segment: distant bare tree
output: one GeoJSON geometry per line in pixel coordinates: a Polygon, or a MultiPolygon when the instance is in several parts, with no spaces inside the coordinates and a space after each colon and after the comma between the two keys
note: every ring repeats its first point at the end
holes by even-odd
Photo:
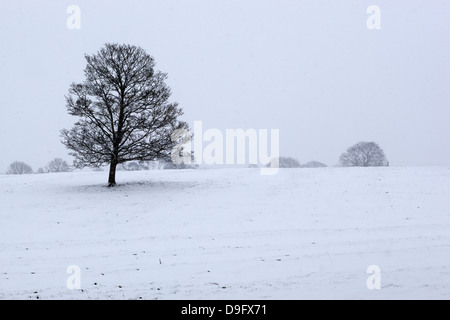
{"type": "Polygon", "coordinates": [[[166,161],[162,160],[157,160],[153,161],[147,162],[148,170],[163,170],[165,169],[166,161]]]}
{"type": "Polygon", "coordinates": [[[44,168],[40,167],[36,172],[37,174],[41,174],[48,173],[49,171],[47,167],[44,168]]]}
{"type": "Polygon", "coordinates": [[[387,165],[387,161],[384,153],[382,149],[374,142],[360,142],[347,149],[347,151],[340,156],[340,162],[341,166],[347,167],[354,166],[364,167],[375,166],[383,166],[387,165]]]}
{"type": "Polygon", "coordinates": [[[316,161],[311,161],[306,163],[301,166],[303,168],[317,168],[326,167],[328,166],[320,162],[316,161]]]}
{"type": "Polygon", "coordinates": [[[131,162],[123,163],[121,167],[118,167],[118,169],[122,169],[126,171],[137,171],[150,170],[150,161],[135,161],[131,162]]]}
{"type": "Polygon", "coordinates": [[[136,162],[127,162],[129,163],[124,163],[122,167],[123,167],[124,170],[129,171],[137,171],[141,170],[140,165],[136,162]]]}
{"type": "Polygon", "coordinates": [[[9,165],[7,172],[5,173],[9,175],[29,174],[33,173],[32,167],[23,162],[17,161],[16,161],[9,165]]]}
{"type": "Polygon", "coordinates": [[[96,167],[110,165],[108,186],[112,187],[116,185],[115,175],[118,164],[130,161],[151,161],[157,159],[169,159],[171,150],[177,144],[170,138],[176,129],[188,128],[187,123],[177,120],[183,113],[176,103],[169,102],[171,91],[170,87],[166,84],[167,74],[155,70],[155,60],[140,47],[129,45],[107,44],[96,55],[85,55],[87,65],[84,71],[86,79],[83,83],[74,83],[70,86],[69,94],[66,98],[68,113],[79,118],[72,129],[61,131],[63,145],[72,150],[71,155],[75,157],[74,165],[79,168],[87,166],[96,167]]]}
{"type": "Polygon", "coordinates": [[[47,167],[49,172],[69,172],[70,170],[70,168],[67,162],[60,158],[56,158],[49,162],[49,163],[47,167]]]}
{"type": "MultiPolygon", "coordinates": [[[[289,157],[279,157],[278,162],[278,167],[281,168],[300,168],[301,166],[300,162],[297,160],[293,158],[289,157]]],[[[269,167],[271,166],[271,163],[270,163],[266,166],[269,167]]]]}
{"type": "MultiPolygon", "coordinates": [[[[189,152],[186,156],[189,160],[190,157],[190,163],[185,163],[184,161],[178,164],[174,163],[171,158],[170,160],[165,162],[164,167],[164,169],[196,169],[199,167],[198,164],[194,164],[195,160],[194,151],[191,151],[189,156],[189,152]]],[[[182,147],[180,151],[179,149],[179,155],[182,159],[184,156],[182,147]]],[[[174,153],[177,150],[173,150],[174,153]]]]}

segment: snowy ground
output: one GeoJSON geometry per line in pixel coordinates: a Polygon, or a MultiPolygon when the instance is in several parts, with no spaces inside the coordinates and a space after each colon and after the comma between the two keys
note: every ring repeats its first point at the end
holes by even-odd
{"type": "Polygon", "coordinates": [[[276,176],[259,176],[259,169],[242,169],[118,172],[119,188],[113,189],[104,188],[107,172],[53,174],[18,176],[0,176],[0,299],[313,299],[450,299],[450,167],[389,168],[333,168],[280,170],[276,176]],[[81,268],[81,290],[70,290],[66,288],[67,268],[72,264],[81,268]],[[368,265],[378,265],[381,269],[381,290],[369,290],[366,286],[368,265]]]}

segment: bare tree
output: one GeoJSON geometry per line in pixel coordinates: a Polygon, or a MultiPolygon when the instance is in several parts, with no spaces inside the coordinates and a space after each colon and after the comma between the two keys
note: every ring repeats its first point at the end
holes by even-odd
{"type": "Polygon", "coordinates": [[[32,167],[23,162],[17,161],[16,161],[9,165],[7,172],[5,173],[9,175],[29,174],[33,173],[32,167]]]}
{"type": "Polygon", "coordinates": [[[383,166],[387,165],[387,161],[384,153],[382,149],[374,142],[360,142],[347,149],[347,151],[340,156],[340,164],[345,167],[354,166],[366,167],[373,166],[383,166]]]}
{"type": "Polygon", "coordinates": [[[41,166],[36,172],[37,174],[41,174],[48,173],[49,171],[47,167],[42,168],[41,166]]]}
{"type": "Polygon", "coordinates": [[[70,168],[67,162],[60,158],[56,158],[49,162],[49,163],[47,167],[49,172],[69,172],[70,170],[70,168]]]}
{"type": "MultiPolygon", "coordinates": [[[[300,168],[301,166],[300,162],[297,160],[293,158],[289,157],[279,157],[278,160],[278,167],[281,168],[300,168]]],[[[270,163],[266,166],[269,167],[271,166],[271,163],[270,163]]]]}
{"type": "Polygon", "coordinates": [[[110,168],[108,182],[108,187],[116,186],[115,173],[118,164],[130,161],[149,161],[157,159],[169,159],[171,150],[175,144],[171,139],[171,134],[177,129],[188,128],[187,124],[176,119],[184,113],[177,103],[170,103],[169,99],[171,92],[170,88],[165,82],[167,74],[154,70],[155,63],[153,58],[145,52],[142,48],[130,45],[107,44],[96,55],[85,55],[87,63],[85,70],[85,82],[77,84],[73,83],[70,87],[69,94],[66,98],[68,113],[79,118],[75,125],[70,131],[66,129],[61,131],[63,144],[72,151],[71,155],[75,157],[74,166],[80,168],[87,166],[96,167],[109,164],[110,168]]]}

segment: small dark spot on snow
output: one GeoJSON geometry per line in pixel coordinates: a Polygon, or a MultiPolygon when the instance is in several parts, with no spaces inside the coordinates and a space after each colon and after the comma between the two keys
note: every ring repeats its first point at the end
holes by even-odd
{"type": "Polygon", "coordinates": [[[123,287],[119,285],[118,287],[121,288],[123,287]]]}
{"type": "Polygon", "coordinates": [[[31,272],[31,274],[35,274],[35,272],[31,272]]]}
{"type": "Polygon", "coordinates": [[[276,261],[281,261],[281,259],[276,259],[276,261]]]}
{"type": "Polygon", "coordinates": [[[226,289],[226,286],[223,286],[222,289],[226,289]]]}
{"type": "Polygon", "coordinates": [[[95,285],[97,285],[96,281],[94,284],[95,285]]]}

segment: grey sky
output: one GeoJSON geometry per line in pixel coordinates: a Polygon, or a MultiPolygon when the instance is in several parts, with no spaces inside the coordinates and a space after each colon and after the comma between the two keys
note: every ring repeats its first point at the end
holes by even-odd
{"type": "Polygon", "coordinates": [[[158,69],[168,73],[174,101],[178,101],[185,111],[184,119],[192,125],[194,120],[202,120],[204,129],[213,128],[273,128],[280,129],[281,155],[294,156],[302,162],[317,160],[330,165],[336,164],[340,154],[349,146],[361,140],[377,141],[384,150],[392,165],[450,165],[450,44],[450,2],[445,0],[421,1],[298,1],[225,0],[181,1],[15,1],[3,1],[0,10],[0,112],[0,172],[4,172],[11,161],[20,160],[27,162],[37,169],[56,156],[70,159],[59,138],[59,129],[70,127],[74,120],[66,112],[64,97],[71,82],[83,81],[84,53],[96,53],[106,41],[140,45],[156,59],[158,69]],[[73,3],[81,8],[81,30],[69,30],[66,26],[66,8],[73,3]],[[381,8],[381,30],[367,30],[367,7],[374,4],[381,8]]]}

